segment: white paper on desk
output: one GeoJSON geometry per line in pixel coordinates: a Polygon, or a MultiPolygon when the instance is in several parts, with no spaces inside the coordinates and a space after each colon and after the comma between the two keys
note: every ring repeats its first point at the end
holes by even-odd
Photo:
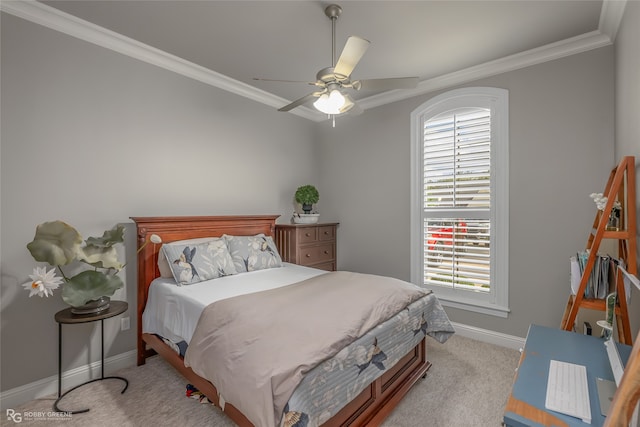
{"type": "Polygon", "coordinates": [[[573,256],[574,257],[570,257],[570,281],[571,291],[573,295],[576,295],[578,291],[580,286],[581,276],[581,271],[579,263],[577,257],[573,256]]]}

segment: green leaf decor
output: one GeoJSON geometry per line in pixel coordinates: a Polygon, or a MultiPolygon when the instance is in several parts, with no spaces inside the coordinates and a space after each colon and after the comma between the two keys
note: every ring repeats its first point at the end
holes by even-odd
{"type": "Polygon", "coordinates": [[[117,289],[122,288],[124,284],[119,276],[106,274],[98,271],[86,270],[67,280],[62,290],[62,298],[64,302],[74,307],[82,306],[90,301],[98,299],[103,296],[111,297],[117,289]]]}
{"type": "Polygon", "coordinates": [[[35,260],[41,262],[45,262],[54,266],[67,265],[75,260],[79,249],[82,242],[82,238],[75,228],[61,221],[55,221],[51,222],[46,222],[37,226],[34,240],[26,246],[35,260]]]}

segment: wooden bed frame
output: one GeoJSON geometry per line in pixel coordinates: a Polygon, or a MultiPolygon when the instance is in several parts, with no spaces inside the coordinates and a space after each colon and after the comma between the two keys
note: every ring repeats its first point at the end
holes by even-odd
{"type": "MultiPolygon", "coordinates": [[[[372,383],[338,413],[322,425],[327,427],[342,426],[377,426],[386,418],[414,384],[425,375],[432,364],[426,360],[425,338],[421,342],[383,375],[372,383]]],[[[259,233],[274,236],[275,222],[279,215],[247,216],[131,217],[136,224],[138,248],[142,247],[152,234],[158,234],[164,243],[192,238],[220,236],[224,234],[235,235],[254,235],[259,233]]],[[[142,332],[142,316],[147,300],[149,287],[153,279],[160,276],[157,264],[158,252],[162,245],[149,243],[138,253],[137,347],[138,351],[137,361],[138,365],[144,364],[147,357],[158,354],[167,361],[236,423],[241,427],[254,426],[239,410],[228,403],[221,406],[216,388],[212,383],[196,374],[183,364],[183,359],[155,335],[142,332]]]]}

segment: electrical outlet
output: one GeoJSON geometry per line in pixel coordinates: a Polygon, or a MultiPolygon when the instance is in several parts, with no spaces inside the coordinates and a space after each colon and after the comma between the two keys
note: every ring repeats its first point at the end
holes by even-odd
{"type": "Polygon", "coordinates": [[[121,331],[125,331],[130,329],[130,318],[128,317],[124,317],[122,318],[121,319],[121,331]]]}

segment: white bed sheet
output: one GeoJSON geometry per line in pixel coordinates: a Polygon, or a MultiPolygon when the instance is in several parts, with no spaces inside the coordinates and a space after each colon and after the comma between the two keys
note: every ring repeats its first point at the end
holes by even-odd
{"type": "Polygon", "coordinates": [[[172,278],[157,278],[151,283],[146,306],[142,318],[142,329],[144,333],[157,334],[172,341],[177,343],[183,340],[189,343],[192,337],[202,311],[207,306],[216,301],[239,295],[262,291],[292,284],[327,272],[326,271],[283,262],[283,267],[247,272],[188,285],[178,286],[172,278]]]}

